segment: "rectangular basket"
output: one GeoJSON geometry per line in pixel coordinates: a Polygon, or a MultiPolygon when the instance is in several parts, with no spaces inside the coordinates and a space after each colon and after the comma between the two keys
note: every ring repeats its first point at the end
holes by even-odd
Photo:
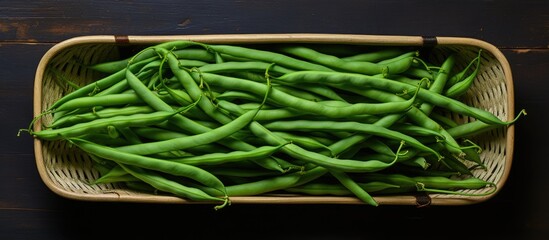
{"type": "MultiPolygon", "coordinates": [[[[390,46],[417,46],[431,51],[434,56],[445,56],[450,50],[459,52],[455,66],[466,66],[465,59],[473,59],[481,48],[484,53],[480,71],[472,87],[463,98],[467,104],[487,110],[503,120],[512,120],[514,116],[514,101],[513,84],[510,66],[502,53],[494,46],[478,39],[453,37],[389,36],[338,34],[236,34],[232,35],[187,35],[165,36],[115,36],[109,35],[76,37],[57,44],[47,51],[37,67],[34,90],[34,115],[38,116],[48,106],[63,95],[64,90],[53,82],[53,73],[61,72],[86,84],[94,78],[93,74],[71,60],[78,59],[88,64],[115,59],[129,51],[171,40],[191,40],[214,44],[309,43],[390,46]]],[[[93,201],[144,202],[155,203],[197,203],[176,197],[141,193],[124,188],[123,185],[111,184],[91,185],[87,183],[99,177],[99,173],[93,169],[90,158],[85,154],[60,142],[48,142],[34,139],[35,157],[38,171],[42,180],[55,193],[70,199],[93,201]]],[[[482,202],[494,196],[503,186],[510,172],[513,153],[514,129],[512,125],[507,128],[502,128],[485,133],[480,136],[477,143],[484,149],[481,155],[487,170],[473,170],[475,176],[495,183],[498,190],[493,193],[478,197],[460,195],[444,194],[381,196],[373,196],[380,205],[462,205],[482,202]]],[[[286,194],[276,195],[231,197],[231,203],[276,204],[363,204],[358,198],[337,196],[312,196],[286,194]]],[[[40,130],[41,122],[48,122],[47,117],[34,123],[35,130],[40,130]]],[[[464,190],[468,193],[481,193],[488,190],[464,190]]],[[[462,122],[472,119],[455,119],[462,122]]]]}

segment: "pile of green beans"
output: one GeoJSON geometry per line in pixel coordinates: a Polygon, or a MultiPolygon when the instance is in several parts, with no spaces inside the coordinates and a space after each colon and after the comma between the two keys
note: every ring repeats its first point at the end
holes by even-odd
{"type": "Polygon", "coordinates": [[[474,135],[514,123],[501,120],[490,112],[464,104],[460,98],[472,84],[480,69],[482,50],[464,70],[456,67],[457,52],[448,52],[440,64],[430,61],[415,47],[373,47],[329,46],[310,44],[232,45],[208,44],[191,41],[170,41],[141,49],[137,54],[118,60],[102,62],[86,67],[103,74],[102,78],[81,87],[55,101],[43,114],[51,114],[53,120],[38,131],[28,130],[32,135],[45,141],[65,141],[89,154],[101,176],[90,184],[123,183],[134,190],[173,195],[192,201],[217,202],[216,210],[230,204],[230,197],[282,193],[354,196],[368,204],[378,206],[374,196],[393,194],[413,194],[419,191],[458,194],[465,189],[495,188],[494,183],[473,177],[472,169],[485,167],[480,155],[481,147],[470,139],[474,135]],[[470,123],[460,124],[448,117],[449,113],[478,119],[470,123]]]}

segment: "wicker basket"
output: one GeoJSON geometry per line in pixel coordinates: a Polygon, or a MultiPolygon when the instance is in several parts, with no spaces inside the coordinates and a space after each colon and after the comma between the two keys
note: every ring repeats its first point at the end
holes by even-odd
{"type": "MultiPolygon", "coordinates": [[[[392,36],[330,34],[239,34],[235,35],[144,36],[86,36],[69,39],[53,46],[42,58],[37,68],[34,90],[34,116],[38,115],[68,90],[59,88],[53,81],[55,73],[62,72],[73,81],[88,82],[95,78],[94,73],[75,63],[75,58],[85,64],[91,64],[116,58],[133,50],[166,41],[186,39],[211,43],[239,44],[278,43],[340,43],[338,44],[421,46],[432,51],[433,61],[441,62],[450,50],[459,50],[459,56],[456,63],[459,68],[466,65],[465,59],[473,59],[481,48],[485,52],[480,71],[474,84],[464,97],[464,101],[468,104],[488,110],[503,120],[511,120],[514,116],[514,98],[511,70],[505,57],[497,48],[490,44],[476,39],[448,37],[392,36]]],[[[164,203],[197,203],[176,197],[139,193],[125,188],[121,185],[109,184],[88,185],[88,182],[99,177],[99,173],[92,168],[92,162],[86,154],[59,142],[49,142],[36,139],[34,145],[37,168],[42,179],[52,191],[66,198],[90,201],[110,201],[164,203]]],[[[488,170],[473,171],[475,176],[496,183],[498,190],[494,193],[479,197],[445,194],[386,196],[374,196],[380,205],[461,205],[482,202],[494,196],[503,186],[510,172],[513,153],[514,127],[510,126],[479,135],[475,141],[484,149],[481,155],[488,170]]],[[[353,197],[285,195],[270,195],[264,196],[231,197],[232,203],[277,204],[363,204],[360,200],[353,197]]],[[[468,193],[482,193],[488,189],[464,191],[468,193]]],[[[457,121],[464,122],[473,120],[460,117],[457,121]]],[[[40,121],[35,123],[35,130],[39,130],[41,125],[40,121]]],[[[42,117],[41,121],[46,123],[52,119],[42,117]]]]}

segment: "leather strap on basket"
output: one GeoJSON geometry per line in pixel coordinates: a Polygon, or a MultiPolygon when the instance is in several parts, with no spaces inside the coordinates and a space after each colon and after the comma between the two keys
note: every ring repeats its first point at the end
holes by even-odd
{"type": "Polygon", "coordinates": [[[438,44],[437,37],[435,36],[422,36],[422,40],[423,44],[422,44],[424,48],[430,48],[434,47],[438,44]]]}
{"type": "Polygon", "coordinates": [[[115,43],[120,44],[128,44],[130,43],[128,35],[114,35],[115,43]]]}
{"type": "Polygon", "coordinates": [[[419,208],[423,207],[427,207],[431,205],[431,199],[429,195],[427,193],[423,192],[419,192],[416,196],[415,194],[416,202],[416,206],[419,208]]]}
{"type": "Polygon", "coordinates": [[[425,57],[429,56],[433,48],[434,48],[438,45],[438,41],[436,36],[422,36],[422,48],[420,49],[420,53],[419,53],[421,57],[425,57]]]}

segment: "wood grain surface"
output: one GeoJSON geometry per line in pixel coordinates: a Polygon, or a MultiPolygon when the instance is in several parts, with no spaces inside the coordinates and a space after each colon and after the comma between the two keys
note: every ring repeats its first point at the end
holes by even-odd
{"type": "Polygon", "coordinates": [[[0,1],[0,239],[154,239],[210,239],[214,238],[267,239],[367,239],[402,235],[420,238],[445,238],[492,239],[503,236],[524,239],[549,239],[549,165],[547,144],[549,111],[549,1],[476,0],[410,1],[378,0],[309,1],[299,0],[263,1],[242,0],[218,1],[209,0],[199,1],[103,1],[0,1]],[[222,34],[226,33],[338,33],[427,36],[453,36],[477,38],[493,44],[502,50],[511,65],[515,87],[515,109],[527,109],[528,115],[516,125],[514,158],[510,177],[501,192],[489,201],[469,206],[437,207],[391,206],[373,207],[358,205],[233,205],[220,211],[213,211],[211,206],[88,202],[65,199],[48,190],[38,175],[34,159],[32,139],[27,135],[17,136],[18,129],[27,127],[32,117],[33,80],[37,65],[44,53],[55,44],[71,37],[87,35],[160,35],[183,34],[222,34]]]}

